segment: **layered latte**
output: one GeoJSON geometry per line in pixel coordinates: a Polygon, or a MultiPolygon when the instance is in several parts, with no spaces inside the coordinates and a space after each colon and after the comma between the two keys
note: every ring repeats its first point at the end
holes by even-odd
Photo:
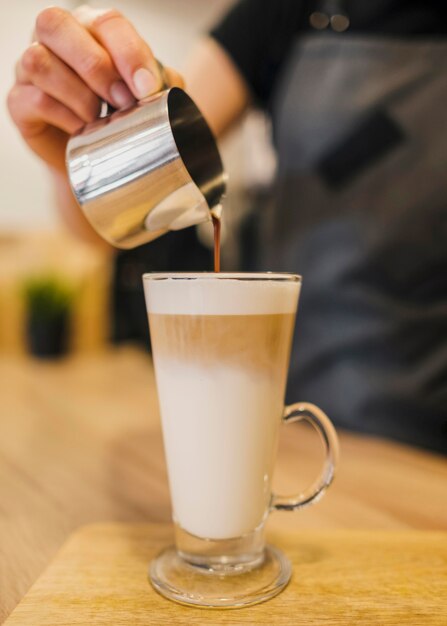
{"type": "Polygon", "coordinates": [[[162,277],[145,282],[145,289],[171,494],[175,520],[186,531],[201,538],[228,539],[250,532],[262,522],[267,509],[271,491],[270,484],[284,402],[285,386],[300,283],[287,281],[245,280],[232,279],[221,275],[222,279],[180,279],[162,277]]]}

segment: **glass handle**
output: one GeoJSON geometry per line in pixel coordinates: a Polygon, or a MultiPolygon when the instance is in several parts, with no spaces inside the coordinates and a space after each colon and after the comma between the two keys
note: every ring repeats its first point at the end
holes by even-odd
{"type": "Polygon", "coordinates": [[[333,480],[338,458],[338,449],[339,451],[338,438],[335,429],[332,423],[325,413],[315,405],[308,403],[296,403],[286,407],[284,412],[283,419],[284,423],[290,423],[304,420],[312,424],[319,434],[325,448],[326,456],[323,468],[321,473],[317,480],[309,487],[301,493],[290,496],[280,496],[272,493],[271,506],[271,510],[285,510],[292,511],[313,504],[319,500],[333,480]]]}

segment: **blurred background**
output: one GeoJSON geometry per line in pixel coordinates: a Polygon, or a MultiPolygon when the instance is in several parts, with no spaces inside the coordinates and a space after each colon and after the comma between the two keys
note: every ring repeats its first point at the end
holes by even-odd
{"type": "MultiPolygon", "coordinates": [[[[0,208],[0,351],[4,353],[22,353],[30,349],[45,352],[46,338],[50,333],[48,351],[57,350],[57,335],[65,334],[60,325],[68,324],[60,319],[69,316],[68,330],[68,349],[74,351],[98,350],[111,338],[125,341],[140,336],[146,322],[140,286],[140,273],[153,269],[166,269],[167,255],[171,269],[182,269],[182,258],[172,257],[170,239],[155,242],[153,262],[146,260],[140,268],[134,256],[128,261],[125,255],[119,263],[95,249],[73,238],[65,229],[59,217],[46,167],[27,149],[9,118],[5,103],[6,95],[12,84],[15,63],[29,43],[36,15],[49,4],[43,0],[22,0],[14,4],[0,0],[0,50],[2,62],[0,77],[0,97],[2,114],[0,118],[0,185],[3,193],[0,208]],[[56,320],[54,332],[38,324],[34,318],[42,318],[44,308],[56,320]],[[128,300],[127,316],[116,303],[124,297],[128,300]],[[110,279],[118,272],[118,280],[110,279]],[[115,293],[109,286],[115,284],[115,293]]],[[[223,251],[223,267],[228,270],[240,267],[240,233],[249,221],[250,207],[274,175],[275,159],[269,143],[269,131],[264,115],[253,110],[237,129],[233,130],[221,146],[230,181],[228,198],[226,203],[223,251]]],[[[118,0],[112,3],[133,21],[164,63],[182,70],[189,51],[198,35],[205,32],[235,0],[193,0],[118,0]]],[[[188,235],[187,245],[194,246],[191,262],[197,266],[183,269],[208,269],[202,264],[211,262],[212,233],[209,225],[204,225],[193,235],[188,235]]],[[[62,0],[57,4],[72,10],[80,3],[62,0]]],[[[109,7],[110,3],[92,1],[92,7],[109,7]]]]}

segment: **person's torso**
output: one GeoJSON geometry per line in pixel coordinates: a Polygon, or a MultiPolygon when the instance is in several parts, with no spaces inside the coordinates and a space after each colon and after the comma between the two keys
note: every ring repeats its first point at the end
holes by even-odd
{"type": "Polygon", "coordinates": [[[277,85],[273,106],[274,133],[279,157],[279,174],[273,204],[274,209],[265,229],[263,265],[273,270],[302,272],[304,281],[292,364],[290,393],[322,405],[341,424],[414,441],[434,447],[446,447],[447,393],[447,106],[447,41],[424,39],[411,40],[368,35],[326,33],[296,37],[277,85]]]}

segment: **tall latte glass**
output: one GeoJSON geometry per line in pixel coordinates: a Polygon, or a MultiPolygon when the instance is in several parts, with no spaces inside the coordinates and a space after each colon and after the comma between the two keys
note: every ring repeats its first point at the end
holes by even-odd
{"type": "Polygon", "coordinates": [[[293,331],[301,281],[297,275],[277,274],[232,274],[199,273],[195,274],[145,274],[144,281],[176,536],[176,546],[165,550],[151,565],[150,576],[153,586],[164,596],[182,603],[213,607],[236,607],[257,603],[276,595],[290,580],[291,567],[287,558],[276,548],[265,545],[264,526],[269,513],[277,509],[293,510],[315,502],[332,481],[337,454],[337,438],[331,422],[319,408],[305,403],[284,407],[284,397],[293,331]],[[311,421],[320,434],[327,454],[322,474],[308,490],[294,497],[281,497],[272,493],[271,483],[280,423],[303,420],[311,421]]]}

